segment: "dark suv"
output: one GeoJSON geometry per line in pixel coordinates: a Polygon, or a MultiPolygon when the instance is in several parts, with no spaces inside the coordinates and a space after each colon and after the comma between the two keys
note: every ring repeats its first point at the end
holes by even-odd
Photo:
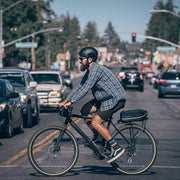
{"type": "Polygon", "coordinates": [[[17,93],[18,92],[20,94],[21,98],[21,102],[23,110],[23,115],[24,125],[27,127],[32,127],[34,122],[36,125],[39,121],[39,115],[40,109],[39,102],[36,89],[37,84],[33,79],[31,75],[28,70],[14,69],[0,69],[0,78],[9,80],[14,87],[17,93]]]}
{"type": "Polygon", "coordinates": [[[132,71],[138,71],[138,68],[136,66],[132,66],[131,65],[127,66],[122,66],[118,75],[117,74],[117,78],[121,81],[123,76],[125,73],[125,72],[132,71]]]}
{"type": "Polygon", "coordinates": [[[144,82],[142,74],[138,71],[129,71],[125,72],[122,78],[121,83],[122,84],[124,88],[138,88],[142,93],[144,90],[144,82]]]}
{"type": "Polygon", "coordinates": [[[167,71],[162,73],[160,79],[159,78],[158,94],[158,98],[162,98],[166,95],[180,95],[180,71],[167,71]]]}

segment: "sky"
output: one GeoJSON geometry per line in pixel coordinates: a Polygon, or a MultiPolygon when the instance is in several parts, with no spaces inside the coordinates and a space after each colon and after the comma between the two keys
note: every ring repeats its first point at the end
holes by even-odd
{"type": "MultiPolygon", "coordinates": [[[[52,8],[58,16],[69,13],[71,17],[76,16],[78,19],[81,27],[81,31],[83,31],[88,22],[88,21],[92,21],[96,23],[99,34],[101,36],[103,35],[109,21],[111,21],[115,31],[119,36],[121,41],[126,41],[131,42],[131,33],[134,32],[138,35],[145,35],[146,28],[151,16],[150,10],[153,10],[157,0],[54,0],[54,2],[50,4],[52,8]]],[[[178,6],[176,13],[180,11],[180,0],[173,0],[174,5],[178,6]]],[[[145,39],[137,38],[137,42],[141,42],[145,39]]],[[[168,0],[163,0],[164,4],[168,0]]]]}

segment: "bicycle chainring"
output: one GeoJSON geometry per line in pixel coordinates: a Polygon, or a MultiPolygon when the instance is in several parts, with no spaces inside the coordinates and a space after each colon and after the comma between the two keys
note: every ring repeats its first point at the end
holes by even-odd
{"type": "Polygon", "coordinates": [[[97,152],[94,151],[93,154],[94,158],[96,158],[98,160],[102,160],[106,157],[104,157],[97,152]]]}

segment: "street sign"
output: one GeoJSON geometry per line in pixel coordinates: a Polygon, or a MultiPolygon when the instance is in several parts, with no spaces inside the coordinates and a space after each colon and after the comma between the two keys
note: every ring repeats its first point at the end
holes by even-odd
{"type": "Polygon", "coordinates": [[[37,48],[37,43],[35,42],[23,42],[21,43],[16,43],[15,46],[17,48],[37,48]]]}
{"type": "Polygon", "coordinates": [[[176,48],[171,46],[158,46],[157,49],[159,51],[176,51],[176,48]]]}

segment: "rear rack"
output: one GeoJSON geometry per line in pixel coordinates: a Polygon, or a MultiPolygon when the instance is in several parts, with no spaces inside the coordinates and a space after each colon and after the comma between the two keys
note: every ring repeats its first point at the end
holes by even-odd
{"type": "Polygon", "coordinates": [[[122,111],[120,114],[120,120],[117,121],[119,122],[126,123],[138,121],[144,121],[148,119],[148,112],[146,110],[140,109],[134,109],[130,110],[122,111]]]}

